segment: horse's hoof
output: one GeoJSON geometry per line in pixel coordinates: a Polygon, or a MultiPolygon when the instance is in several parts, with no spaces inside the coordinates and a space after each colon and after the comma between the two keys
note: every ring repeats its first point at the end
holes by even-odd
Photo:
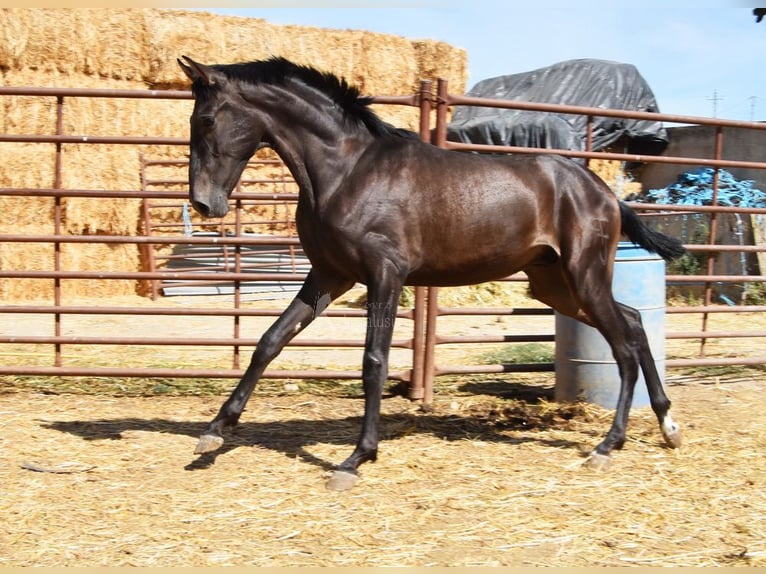
{"type": "Polygon", "coordinates": [[[667,445],[675,449],[681,448],[682,442],[682,434],[680,426],[676,422],[662,426],[662,433],[667,445]]]}
{"type": "Polygon", "coordinates": [[[336,470],[326,484],[326,489],[334,491],[343,491],[350,490],[357,482],[359,478],[357,474],[339,470],[336,470]]]}
{"type": "Polygon", "coordinates": [[[223,445],[224,441],[223,437],[218,435],[203,434],[200,437],[197,445],[193,454],[203,454],[215,451],[223,445]]]}
{"type": "Polygon", "coordinates": [[[606,471],[610,468],[612,461],[611,456],[601,454],[595,451],[593,451],[585,462],[584,465],[588,468],[598,471],[606,471]]]}

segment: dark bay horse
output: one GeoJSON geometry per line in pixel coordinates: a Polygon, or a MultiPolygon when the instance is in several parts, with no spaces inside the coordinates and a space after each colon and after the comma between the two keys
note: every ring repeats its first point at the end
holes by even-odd
{"type": "Polygon", "coordinates": [[[622,447],[639,366],[643,371],[651,402],[667,444],[679,447],[681,431],[669,414],[670,403],[663,389],[638,312],[614,300],[611,288],[614,255],[622,233],[636,244],[669,260],[685,252],[679,241],[650,229],[596,175],[576,162],[553,155],[481,155],[442,150],[380,120],[369,107],[370,100],[336,76],[280,58],[229,65],[204,65],[185,57],[177,62],[192,81],[194,108],[190,120],[190,199],[197,212],[208,217],[221,217],[228,212],[228,198],[250,157],[262,146],[272,147],[288,167],[300,187],[296,220],[300,241],[313,267],[299,293],[261,339],[240,382],[200,438],[196,453],[212,452],[223,444],[223,430],[236,424],[264,369],[286,344],[338,297],[358,282],[368,285],[368,326],[363,357],[364,418],[354,453],[338,466],[327,487],[341,491],[354,485],[359,465],[377,458],[381,402],[397,305],[403,285],[456,286],[499,279],[521,270],[527,274],[533,296],[557,310],[597,328],[609,343],[620,371],[620,394],[613,424],[588,461],[595,468],[606,464],[613,449],[622,447]]]}

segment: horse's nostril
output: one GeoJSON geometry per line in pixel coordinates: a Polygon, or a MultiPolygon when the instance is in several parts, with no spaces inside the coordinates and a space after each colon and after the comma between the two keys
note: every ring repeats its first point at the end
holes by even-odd
{"type": "Polygon", "coordinates": [[[221,197],[215,196],[211,198],[210,202],[191,199],[192,206],[197,212],[205,218],[213,218],[224,217],[228,211],[228,203],[225,196],[221,197]]]}
{"type": "Polygon", "coordinates": [[[192,199],[191,202],[194,209],[200,214],[204,217],[209,217],[210,213],[210,206],[203,202],[196,200],[192,199]]]}

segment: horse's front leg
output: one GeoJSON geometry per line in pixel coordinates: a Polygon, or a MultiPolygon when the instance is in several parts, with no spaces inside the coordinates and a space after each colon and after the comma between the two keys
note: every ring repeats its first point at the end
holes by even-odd
{"type": "Polygon", "coordinates": [[[358,479],[357,469],[364,462],[376,460],[378,447],[381,404],[383,387],[388,373],[388,361],[398,303],[402,288],[401,280],[395,279],[392,273],[389,278],[368,287],[368,306],[367,329],[362,374],[364,397],[364,413],[361,433],[355,449],[349,458],[339,465],[326,485],[328,489],[341,491],[352,488],[358,479]]]}
{"type": "Polygon", "coordinates": [[[222,406],[217,415],[202,434],[195,450],[195,455],[211,452],[221,447],[224,441],[223,430],[235,426],[259,379],[269,363],[276,357],[290,340],[305,328],[337,297],[353,286],[353,282],[322,277],[313,269],[307,277],[300,291],[287,308],[261,338],[251,358],[249,366],[231,395],[222,406]]]}

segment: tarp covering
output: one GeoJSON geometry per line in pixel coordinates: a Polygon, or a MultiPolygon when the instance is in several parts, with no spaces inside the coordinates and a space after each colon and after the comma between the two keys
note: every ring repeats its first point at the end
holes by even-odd
{"type": "MultiPolygon", "coordinates": [[[[577,59],[562,62],[534,71],[486,79],[477,84],[465,95],[475,97],[653,112],[659,111],[655,96],[634,65],[594,59],[577,59]]],[[[585,150],[587,116],[469,106],[456,106],[446,134],[448,140],[467,143],[585,150]]],[[[593,130],[593,151],[608,147],[624,136],[627,153],[659,155],[665,148],[668,141],[667,133],[660,122],[616,118],[594,117],[593,130]]]]}

